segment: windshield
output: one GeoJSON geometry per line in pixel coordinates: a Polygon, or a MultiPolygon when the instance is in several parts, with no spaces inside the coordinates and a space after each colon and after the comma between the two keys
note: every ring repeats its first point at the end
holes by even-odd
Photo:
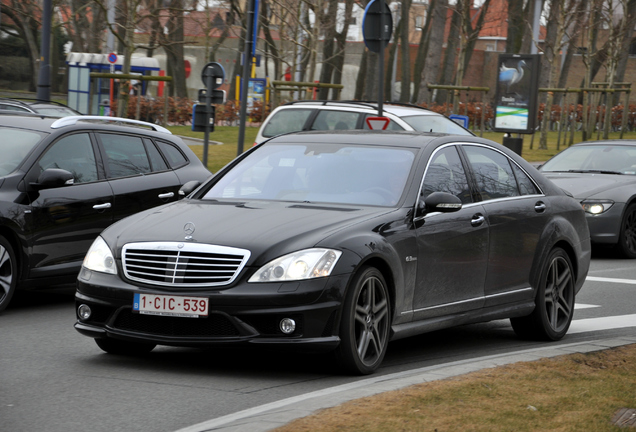
{"type": "Polygon", "coordinates": [[[281,144],[265,145],[250,154],[212,186],[203,199],[256,199],[321,203],[336,203],[366,205],[393,206],[400,200],[415,157],[415,149],[329,144],[315,144],[281,144]]]}
{"type": "Polygon", "coordinates": [[[16,129],[5,127],[0,127],[0,135],[2,138],[0,141],[0,153],[2,156],[0,160],[0,176],[6,175],[14,171],[21,164],[24,159],[39,141],[43,138],[45,134],[30,130],[16,129]]]}
{"type": "Polygon", "coordinates": [[[557,155],[541,167],[541,171],[546,172],[594,172],[612,174],[636,174],[636,146],[630,146],[605,144],[607,145],[591,145],[570,147],[557,155]]]}
{"type": "Polygon", "coordinates": [[[460,135],[472,135],[471,133],[453,121],[443,116],[431,115],[417,115],[413,116],[406,116],[401,118],[417,131],[427,132],[442,133],[460,135]]]}

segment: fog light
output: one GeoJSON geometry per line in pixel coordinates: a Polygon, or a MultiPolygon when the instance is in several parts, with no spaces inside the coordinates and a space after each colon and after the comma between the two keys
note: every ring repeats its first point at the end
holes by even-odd
{"type": "Polygon", "coordinates": [[[280,330],[285,334],[290,334],[294,332],[296,327],[296,324],[294,320],[289,318],[285,318],[281,320],[280,325],[280,330]]]}
{"type": "Polygon", "coordinates": [[[78,314],[80,318],[86,320],[90,318],[92,312],[90,307],[87,305],[83,304],[78,307],[78,314]]]}

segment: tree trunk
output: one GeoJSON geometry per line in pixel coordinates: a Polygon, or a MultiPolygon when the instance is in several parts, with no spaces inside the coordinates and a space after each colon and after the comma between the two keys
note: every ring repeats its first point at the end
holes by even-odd
{"type": "Polygon", "coordinates": [[[413,92],[411,96],[411,103],[417,103],[419,98],[420,88],[423,84],[422,79],[422,73],[425,65],[425,61],[429,46],[428,45],[429,38],[428,37],[433,9],[438,0],[432,0],[427,16],[426,22],[424,26],[421,30],[417,53],[414,63],[413,76],[413,92]]]}
{"type": "Polygon", "coordinates": [[[442,54],[443,40],[448,8],[448,0],[436,0],[431,6],[431,13],[432,18],[428,42],[428,50],[425,62],[427,66],[424,70],[422,76],[422,83],[420,93],[417,100],[421,102],[425,100],[424,92],[427,90],[426,83],[437,84],[441,81],[439,76],[442,54]]]}
{"type": "Polygon", "coordinates": [[[507,0],[508,8],[508,14],[506,48],[506,53],[520,53],[523,41],[525,18],[524,20],[523,0],[507,0]]]}
{"type": "Polygon", "coordinates": [[[359,67],[356,81],[356,85],[354,95],[354,100],[362,100],[365,93],[366,83],[367,64],[368,58],[368,50],[365,48],[362,53],[359,67]]]}
{"type": "MultiPolygon", "coordinates": [[[[320,77],[320,83],[331,83],[334,66],[334,55],[335,45],[334,41],[336,36],[336,25],[334,17],[336,17],[338,10],[338,0],[329,0],[328,9],[327,13],[322,16],[321,23],[322,23],[325,36],[323,44],[323,54],[322,58],[323,62],[320,77]]],[[[320,88],[318,99],[325,100],[328,98],[329,88],[320,88]]]]}
{"type": "Polygon", "coordinates": [[[406,103],[410,101],[411,81],[411,71],[409,34],[410,28],[410,12],[411,0],[402,0],[402,26],[400,34],[401,70],[401,81],[400,102],[406,103]]]}

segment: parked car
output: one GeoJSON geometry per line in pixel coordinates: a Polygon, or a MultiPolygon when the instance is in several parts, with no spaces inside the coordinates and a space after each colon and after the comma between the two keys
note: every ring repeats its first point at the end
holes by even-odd
{"type": "Polygon", "coordinates": [[[35,99],[22,99],[0,98],[0,112],[4,111],[8,111],[16,113],[36,113],[56,117],[60,117],[82,115],[81,113],[59,102],[53,101],[43,101],[35,99]]]}
{"type": "MultiPolygon", "coordinates": [[[[366,119],[370,117],[378,117],[378,104],[374,102],[346,101],[294,101],[278,107],[264,120],[255,140],[255,145],[259,144],[267,139],[278,135],[292,132],[314,130],[336,130],[369,129],[366,119]]],[[[430,110],[415,105],[395,103],[383,103],[383,116],[391,119],[386,130],[399,131],[415,131],[443,133],[474,136],[474,134],[449,118],[430,110]]]]}
{"type": "Polygon", "coordinates": [[[134,215],[105,230],[91,246],[78,277],[76,299],[77,331],[94,339],[101,350],[115,354],[148,352],[158,345],[196,347],[229,344],[273,345],[333,351],[342,366],[353,373],[369,374],[380,366],[389,341],[441,328],[510,317],[514,331],[522,336],[556,341],[565,335],[573,317],[575,296],[585,280],[591,258],[589,232],[582,207],[520,157],[497,143],[475,137],[407,132],[347,131],[288,134],[274,138],[243,154],[183,200],[134,215]]]}
{"type": "Polygon", "coordinates": [[[193,152],[178,138],[160,126],[124,119],[83,116],[65,117],[59,119],[27,114],[23,115],[0,115],[0,262],[0,311],[6,308],[17,286],[24,287],[75,280],[87,250],[102,230],[114,222],[134,213],[176,200],[181,186],[190,181],[204,181],[211,175],[193,152]]]}
{"type": "Polygon", "coordinates": [[[557,185],[571,193],[581,204],[585,211],[593,245],[614,247],[626,258],[636,259],[636,141],[625,140],[586,142],[574,145],[556,155],[539,169],[557,185]]]}

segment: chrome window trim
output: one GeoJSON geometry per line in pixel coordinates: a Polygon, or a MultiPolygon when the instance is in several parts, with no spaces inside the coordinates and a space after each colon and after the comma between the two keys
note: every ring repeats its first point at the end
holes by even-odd
{"type": "Polygon", "coordinates": [[[494,298],[512,295],[522,293],[528,291],[533,291],[533,287],[529,287],[521,289],[488,295],[459,301],[450,303],[446,303],[442,304],[418,309],[414,309],[406,311],[401,312],[401,315],[405,315],[415,313],[434,310],[436,309],[459,305],[480,301],[485,301],[494,298]]]}

